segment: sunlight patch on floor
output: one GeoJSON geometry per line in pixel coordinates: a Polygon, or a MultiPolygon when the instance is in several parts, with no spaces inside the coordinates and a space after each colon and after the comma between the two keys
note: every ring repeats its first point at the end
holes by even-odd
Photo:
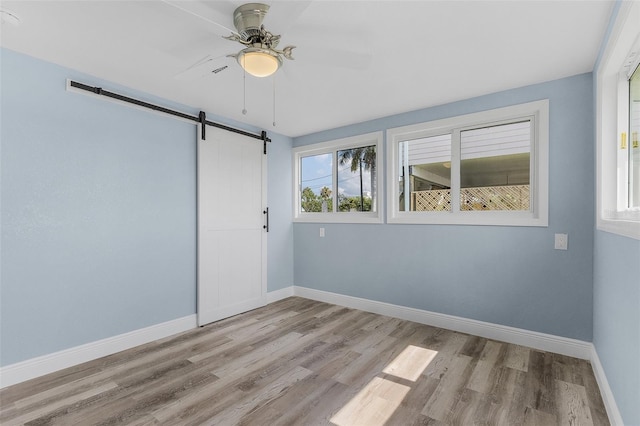
{"type": "MultiPolygon", "coordinates": [[[[405,385],[379,377],[374,377],[363,389],[334,415],[329,421],[338,426],[382,426],[391,417],[411,388],[405,385]]],[[[409,345],[388,365],[384,368],[382,372],[414,383],[438,353],[430,349],[409,345]]]]}
{"type": "Polygon", "coordinates": [[[331,422],[338,426],[351,426],[360,425],[364,426],[383,425],[391,416],[409,391],[409,387],[379,377],[375,377],[346,405],[334,416],[331,418],[331,422]]]}
{"type": "Polygon", "coordinates": [[[409,345],[404,349],[402,353],[397,356],[383,371],[384,373],[415,382],[437,354],[439,352],[411,345],[409,345]]]}

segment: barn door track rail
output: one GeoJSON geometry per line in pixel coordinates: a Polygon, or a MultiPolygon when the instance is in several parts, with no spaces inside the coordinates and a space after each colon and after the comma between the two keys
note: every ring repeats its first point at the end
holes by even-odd
{"type": "Polygon", "coordinates": [[[205,128],[205,124],[211,126],[235,133],[240,134],[263,141],[264,145],[264,154],[267,154],[267,142],[271,142],[271,139],[267,137],[266,131],[262,131],[259,135],[207,120],[205,111],[200,111],[198,117],[178,111],[129,97],[105,90],[103,88],[88,85],[78,82],[72,80],[68,80],[68,87],[70,87],[113,99],[167,114],[202,124],[201,129],[202,133],[201,138],[206,141],[205,128]]]}

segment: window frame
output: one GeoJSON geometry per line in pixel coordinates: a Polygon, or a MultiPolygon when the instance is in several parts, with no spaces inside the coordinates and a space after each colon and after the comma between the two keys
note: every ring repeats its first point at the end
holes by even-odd
{"type": "Polygon", "coordinates": [[[375,132],[297,147],[292,149],[293,173],[293,221],[303,223],[383,223],[383,215],[384,195],[382,179],[383,172],[383,131],[375,132]],[[337,182],[337,174],[336,153],[341,150],[369,146],[376,145],[376,170],[377,196],[375,212],[345,212],[337,211],[337,201],[338,193],[336,188],[337,182]],[[300,182],[301,174],[300,166],[302,158],[315,155],[327,154],[328,152],[335,156],[332,162],[332,196],[334,208],[332,212],[301,212],[301,186],[300,182]]]}
{"type": "Polygon", "coordinates": [[[466,225],[527,226],[548,227],[548,201],[549,101],[546,99],[532,102],[443,119],[390,129],[386,132],[387,150],[387,222],[399,224],[443,224],[466,225]],[[399,172],[398,168],[399,142],[407,140],[452,133],[451,170],[451,200],[459,203],[460,183],[460,131],[491,125],[504,124],[524,119],[532,119],[532,138],[530,156],[530,184],[533,188],[531,200],[532,208],[528,211],[461,211],[452,207],[452,211],[422,212],[407,212],[398,210],[399,193],[396,178],[399,172]]]}
{"type": "Polygon", "coordinates": [[[625,178],[618,170],[620,160],[618,149],[621,132],[628,133],[628,78],[624,70],[625,63],[634,47],[640,42],[640,32],[637,25],[640,20],[640,4],[636,2],[622,2],[597,69],[596,114],[596,229],[640,240],[640,211],[625,208],[627,196],[625,178]]]}

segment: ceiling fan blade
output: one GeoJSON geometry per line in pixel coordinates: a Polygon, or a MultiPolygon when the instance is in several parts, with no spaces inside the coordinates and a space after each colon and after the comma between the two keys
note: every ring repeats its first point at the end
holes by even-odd
{"type": "Polygon", "coordinates": [[[185,70],[175,75],[174,78],[178,80],[185,81],[197,79],[212,73],[215,74],[222,71],[228,67],[230,62],[227,55],[218,56],[208,55],[185,70]]]}
{"type": "Polygon", "coordinates": [[[267,29],[275,34],[281,35],[286,33],[289,28],[296,23],[297,19],[304,13],[311,3],[311,0],[301,0],[299,1],[274,1],[270,2],[269,12],[267,14],[264,20],[264,24],[267,29]]]}
{"type": "Polygon", "coordinates": [[[232,15],[235,8],[235,4],[227,1],[213,2],[187,1],[171,0],[160,0],[168,5],[184,12],[207,22],[211,24],[211,31],[216,34],[222,36],[228,36],[231,34],[239,35],[236,31],[232,29],[232,15]]]}

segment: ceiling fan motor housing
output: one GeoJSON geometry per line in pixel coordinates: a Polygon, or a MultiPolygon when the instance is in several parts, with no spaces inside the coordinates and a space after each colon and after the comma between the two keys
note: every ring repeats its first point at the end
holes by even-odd
{"type": "Polygon", "coordinates": [[[269,5],[258,3],[250,3],[239,6],[233,13],[234,20],[234,24],[240,36],[247,40],[257,37],[261,35],[260,29],[263,21],[269,9],[269,5]]]}

